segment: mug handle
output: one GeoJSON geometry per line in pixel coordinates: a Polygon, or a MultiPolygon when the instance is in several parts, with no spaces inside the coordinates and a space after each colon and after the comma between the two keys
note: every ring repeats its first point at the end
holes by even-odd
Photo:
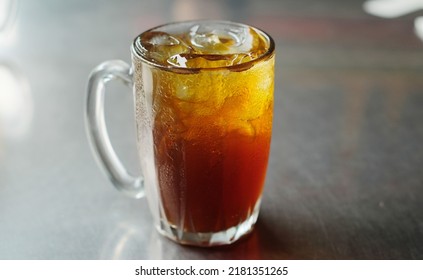
{"type": "Polygon", "coordinates": [[[105,123],[104,112],[104,104],[105,86],[109,81],[118,80],[131,87],[133,83],[132,78],[132,71],[130,66],[125,62],[118,60],[107,61],[99,65],[91,72],[88,83],[85,116],[86,129],[89,141],[94,154],[99,164],[110,179],[115,187],[119,190],[133,198],[140,198],[145,195],[144,188],[144,181],[142,177],[136,177],[130,174],[119,159],[111,144],[105,123]]]}

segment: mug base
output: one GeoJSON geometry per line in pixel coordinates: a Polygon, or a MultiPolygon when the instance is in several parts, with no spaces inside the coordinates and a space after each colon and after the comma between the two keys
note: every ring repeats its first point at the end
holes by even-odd
{"type": "Polygon", "coordinates": [[[223,231],[215,232],[185,232],[174,226],[168,224],[166,220],[161,220],[157,228],[159,233],[176,242],[183,245],[187,245],[203,247],[208,247],[228,245],[233,243],[250,233],[253,229],[258,218],[260,203],[260,199],[256,204],[252,213],[248,218],[239,224],[223,231]]]}

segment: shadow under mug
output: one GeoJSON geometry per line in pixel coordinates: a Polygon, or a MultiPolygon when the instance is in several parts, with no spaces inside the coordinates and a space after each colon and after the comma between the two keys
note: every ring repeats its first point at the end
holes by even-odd
{"type": "MultiPolygon", "coordinates": [[[[271,37],[261,30],[241,24],[224,21],[189,21],[163,25],[144,32],[135,39],[131,47],[132,67],[122,61],[107,61],[95,68],[89,78],[86,105],[86,127],[92,149],[96,157],[115,187],[132,197],[139,198],[146,196],[158,231],[178,243],[200,246],[213,246],[233,243],[252,230],[258,216],[270,148],[273,108],[274,66],[274,43],[271,37]],[[217,30],[246,30],[264,42],[262,53],[254,59],[234,65],[214,67],[209,66],[185,68],[157,63],[149,54],[140,38],[153,32],[171,33],[177,30],[199,30],[198,26],[213,33],[217,30]],[[116,79],[133,88],[139,157],[143,176],[136,177],[129,174],[114,152],[107,133],[104,117],[104,105],[105,83],[116,79]]],[[[220,59],[229,59],[227,55],[220,59]]]]}

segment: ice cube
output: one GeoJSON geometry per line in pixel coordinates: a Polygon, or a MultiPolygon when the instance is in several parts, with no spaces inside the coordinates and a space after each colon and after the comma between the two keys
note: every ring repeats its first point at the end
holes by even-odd
{"type": "Polygon", "coordinates": [[[179,67],[183,67],[185,68],[187,67],[186,62],[187,62],[187,58],[184,57],[179,54],[175,54],[177,55],[172,56],[166,60],[171,65],[179,67]]]}
{"type": "Polygon", "coordinates": [[[248,52],[251,48],[253,40],[248,27],[239,27],[224,25],[210,25],[204,24],[202,25],[195,25],[191,27],[189,32],[190,42],[195,50],[205,54],[234,54],[248,52]]]}
{"type": "Polygon", "coordinates": [[[142,45],[148,48],[153,48],[157,46],[168,46],[179,45],[180,43],[178,39],[171,35],[164,32],[158,31],[153,31],[155,32],[150,32],[145,34],[142,38],[142,45]]]}
{"type": "MultiPolygon", "coordinates": [[[[158,31],[154,31],[143,34],[141,40],[141,44],[144,50],[144,55],[153,60],[162,64],[167,64],[169,59],[172,61],[171,57],[181,54],[190,52],[190,47],[180,38],[176,36],[168,34],[169,33],[158,31]]],[[[180,59],[177,63],[183,63],[180,59]]]]}

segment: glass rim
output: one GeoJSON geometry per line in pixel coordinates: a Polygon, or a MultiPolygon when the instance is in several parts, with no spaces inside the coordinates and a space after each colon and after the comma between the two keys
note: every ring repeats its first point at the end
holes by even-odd
{"type": "Polygon", "coordinates": [[[156,26],[145,31],[136,36],[133,41],[131,45],[131,51],[132,55],[138,58],[143,62],[153,67],[161,69],[166,71],[184,73],[196,73],[202,71],[217,71],[221,70],[242,71],[246,70],[250,68],[257,63],[271,58],[273,56],[275,48],[275,44],[273,38],[266,32],[260,29],[250,25],[231,21],[223,20],[198,20],[176,21],[163,24],[156,26]],[[173,25],[188,23],[204,23],[204,22],[229,24],[233,24],[245,27],[253,28],[257,32],[267,40],[268,42],[267,50],[262,54],[260,56],[249,61],[238,64],[226,66],[214,67],[203,67],[193,68],[181,67],[170,65],[166,65],[160,64],[151,60],[146,57],[139,51],[139,47],[137,43],[137,39],[141,37],[145,33],[150,32],[162,27],[173,25]]]}

